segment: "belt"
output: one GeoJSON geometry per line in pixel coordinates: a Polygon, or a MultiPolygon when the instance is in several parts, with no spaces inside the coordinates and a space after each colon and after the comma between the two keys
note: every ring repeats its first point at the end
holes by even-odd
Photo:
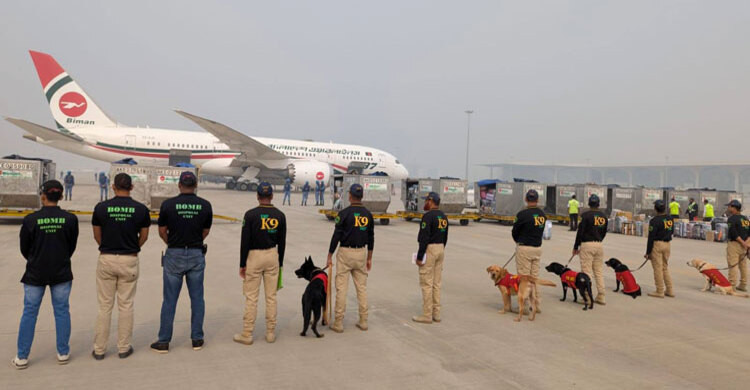
{"type": "Polygon", "coordinates": [[[168,249],[203,249],[203,248],[202,244],[201,246],[168,246],[168,249]]]}
{"type": "Polygon", "coordinates": [[[359,249],[364,248],[368,245],[354,246],[349,246],[342,245],[340,246],[344,248],[355,249],[359,249]]]}
{"type": "Polygon", "coordinates": [[[265,248],[251,248],[250,251],[263,251],[272,249],[276,248],[276,245],[273,246],[265,248]]]}
{"type": "Polygon", "coordinates": [[[104,252],[100,252],[100,254],[104,255],[108,255],[127,256],[137,256],[138,254],[138,252],[125,253],[120,253],[104,252]]]}
{"type": "Polygon", "coordinates": [[[529,247],[534,248],[538,248],[542,246],[540,245],[536,246],[534,245],[518,244],[518,246],[529,247]]]}
{"type": "Polygon", "coordinates": [[[590,240],[592,241],[582,241],[582,244],[587,243],[600,243],[603,241],[590,240]]]}

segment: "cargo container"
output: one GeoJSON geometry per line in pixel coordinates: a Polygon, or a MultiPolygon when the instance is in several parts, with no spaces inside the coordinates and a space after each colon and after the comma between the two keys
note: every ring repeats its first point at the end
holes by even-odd
{"type": "Polygon", "coordinates": [[[0,160],[0,209],[36,209],[41,207],[41,202],[39,191],[42,184],[46,181],[55,178],[56,166],[51,160],[41,159],[26,158],[18,156],[9,156],[0,160]]]}
{"type": "Polygon", "coordinates": [[[618,210],[630,213],[634,215],[637,214],[636,201],[636,188],[613,187],[607,188],[608,198],[608,206],[606,209],[607,215],[612,215],[613,210],[618,210]]]}
{"type": "Polygon", "coordinates": [[[713,206],[715,206],[715,215],[720,216],[727,215],[727,208],[726,204],[733,200],[737,200],[741,203],[743,203],[743,199],[742,194],[738,193],[734,191],[718,191],[717,196],[717,203],[713,206]]]}
{"type": "Polygon", "coordinates": [[[596,194],[600,199],[600,209],[607,210],[608,204],[608,200],[607,187],[589,184],[577,184],[575,185],[556,185],[547,187],[546,212],[559,216],[568,216],[568,202],[572,199],[572,195],[576,195],[576,199],[580,202],[579,213],[580,214],[588,210],[588,200],[591,195],[596,194]]]}
{"type": "Polygon", "coordinates": [[[441,199],[439,210],[443,211],[449,219],[458,219],[463,226],[469,224],[469,218],[464,218],[462,213],[467,206],[467,182],[463,180],[451,178],[447,178],[433,179],[427,178],[425,179],[407,179],[402,182],[401,198],[404,205],[404,211],[399,213],[402,217],[408,221],[416,218],[420,218],[424,211],[425,197],[431,192],[437,192],[441,199]]]}
{"type": "Polygon", "coordinates": [[[667,205],[667,212],[669,215],[669,205],[671,202],[672,197],[674,197],[676,202],[680,205],[679,212],[680,210],[679,217],[682,218],[687,218],[687,209],[689,204],[689,200],[690,196],[689,191],[685,190],[665,189],[663,197],[667,205]]]}
{"type": "Polygon", "coordinates": [[[525,199],[525,194],[532,189],[536,190],[539,194],[539,199],[538,203],[542,209],[546,203],[546,185],[540,183],[520,182],[511,183],[494,180],[479,181],[475,185],[475,202],[478,206],[480,214],[494,215],[499,216],[514,216],[526,206],[525,199]]]}
{"type": "Polygon", "coordinates": [[[664,192],[662,189],[649,188],[643,187],[639,187],[635,189],[636,201],[636,214],[643,214],[652,216],[656,214],[654,210],[654,202],[657,200],[663,200],[664,192]]]}
{"type": "Polygon", "coordinates": [[[120,164],[112,164],[110,170],[110,178],[113,182],[115,177],[118,173],[126,173],[131,176],[133,187],[130,195],[133,199],[142,203],[154,211],[159,210],[162,202],[167,199],[179,195],[178,183],[180,174],[185,171],[189,171],[197,174],[196,168],[134,165],[120,164]]]}

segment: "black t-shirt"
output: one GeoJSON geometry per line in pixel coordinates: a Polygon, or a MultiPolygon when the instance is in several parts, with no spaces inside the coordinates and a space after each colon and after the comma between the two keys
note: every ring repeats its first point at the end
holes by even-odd
{"type": "Polygon", "coordinates": [[[168,230],[168,248],[201,248],[203,244],[203,230],[211,228],[213,215],[211,205],[208,201],[193,194],[181,194],[173,198],[168,199],[162,203],[158,220],[158,225],[161,227],[167,226],[168,230]]]}
{"type": "Polygon", "coordinates": [[[420,261],[422,259],[429,244],[447,244],[448,234],[448,219],[442,211],[438,210],[431,210],[423,215],[420,226],[420,230],[418,236],[419,247],[417,257],[420,261]]]}
{"type": "Polygon", "coordinates": [[[71,258],[76,248],[79,231],[77,216],[61,210],[58,206],[45,206],[38,211],[25,217],[19,235],[21,253],[27,261],[26,270],[21,280],[24,284],[39,286],[53,285],[67,282],[72,280],[71,258]]]}
{"type": "Polygon", "coordinates": [[[578,227],[574,249],[578,249],[583,242],[602,242],[607,233],[608,220],[605,214],[599,210],[588,210],[581,217],[581,221],[578,227]]]}
{"type": "Polygon", "coordinates": [[[134,254],[140,252],[139,239],[139,233],[142,228],[148,228],[151,222],[148,207],[128,197],[117,197],[98,203],[95,207],[91,222],[93,226],[101,227],[102,234],[99,252],[109,254],[134,254]]]}
{"type": "Polygon", "coordinates": [[[512,236],[515,242],[524,246],[541,247],[546,219],[545,213],[537,207],[523,209],[517,215],[512,230],[512,236]]]}
{"type": "Polygon", "coordinates": [[[279,266],[282,267],[284,258],[286,233],[286,222],[284,213],[273,206],[266,206],[262,205],[246,212],[243,221],[241,237],[241,242],[240,267],[244,268],[246,265],[248,254],[250,250],[262,250],[277,247],[279,258],[279,266]]]}
{"type": "Polygon", "coordinates": [[[673,217],[662,214],[660,214],[651,219],[649,223],[649,232],[647,244],[647,255],[652,252],[654,241],[659,241],[670,242],[672,239],[674,226],[673,217]]]}
{"type": "Polygon", "coordinates": [[[730,242],[734,242],[738,237],[745,241],[750,235],[750,221],[748,221],[748,218],[740,214],[736,214],[729,217],[727,222],[728,226],[728,238],[730,242]]]}
{"type": "Polygon", "coordinates": [[[352,205],[340,211],[336,219],[336,224],[329,248],[329,253],[334,253],[339,242],[343,247],[351,247],[358,248],[367,246],[368,250],[372,251],[374,247],[374,228],[373,217],[369,210],[360,204],[352,204],[352,205]]]}

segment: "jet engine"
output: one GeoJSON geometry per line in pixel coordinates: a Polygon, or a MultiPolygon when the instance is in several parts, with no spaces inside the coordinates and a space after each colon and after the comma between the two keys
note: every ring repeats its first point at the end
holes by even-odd
{"type": "Polygon", "coordinates": [[[288,176],[294,185],[304,185],[307,181],[312,187],[316,181],[325,181],[327,184],[331,176],[331,168],[329,164],[323,162],[311,160],[299,160],[287,165],[288,176]]]}

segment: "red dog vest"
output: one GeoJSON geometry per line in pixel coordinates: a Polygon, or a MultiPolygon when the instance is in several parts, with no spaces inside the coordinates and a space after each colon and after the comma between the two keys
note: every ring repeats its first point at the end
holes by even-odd
{"type": "Polygon", "coordinates": [[[616,279],[622,283],[623,287],[622,291],[625,293],[631,293],[636,291],[640,288],[630,270],[622,272],[616,272],[616,279]]]}
{"type": "Polygon", "coordinates": [[[574,271],[570,270],[568,270],[561,275],[561,279],[562,283],[567,284],[569,288],[575,289],[577,288],[575,283],[576,279],[578,273],[574,271]]]}
{"type": "Polygon", "coordinates": [[[319,279],[323,281],[326,293],[327,291],[328,293],[328,277],[326,273],[324,272],[320,272],[311,279],[311,282],[317,279],[319,279]]]}
{"type": "Polygon", "coordinates": [[[706,270],[702,270],[701,273],[708,277],[712,284],[721,287],[731,287],[732,285],[724,275],[717,269],[710,269],[706,270]]]}
{"type": "Polygon", "coordinates": [[[513,275],[507,272],[505,276],[495,284],[498,286],[503,286],[509,289],[513,289],[517,292],[519,289],[520,277],[517,275],[513,275]]]}

